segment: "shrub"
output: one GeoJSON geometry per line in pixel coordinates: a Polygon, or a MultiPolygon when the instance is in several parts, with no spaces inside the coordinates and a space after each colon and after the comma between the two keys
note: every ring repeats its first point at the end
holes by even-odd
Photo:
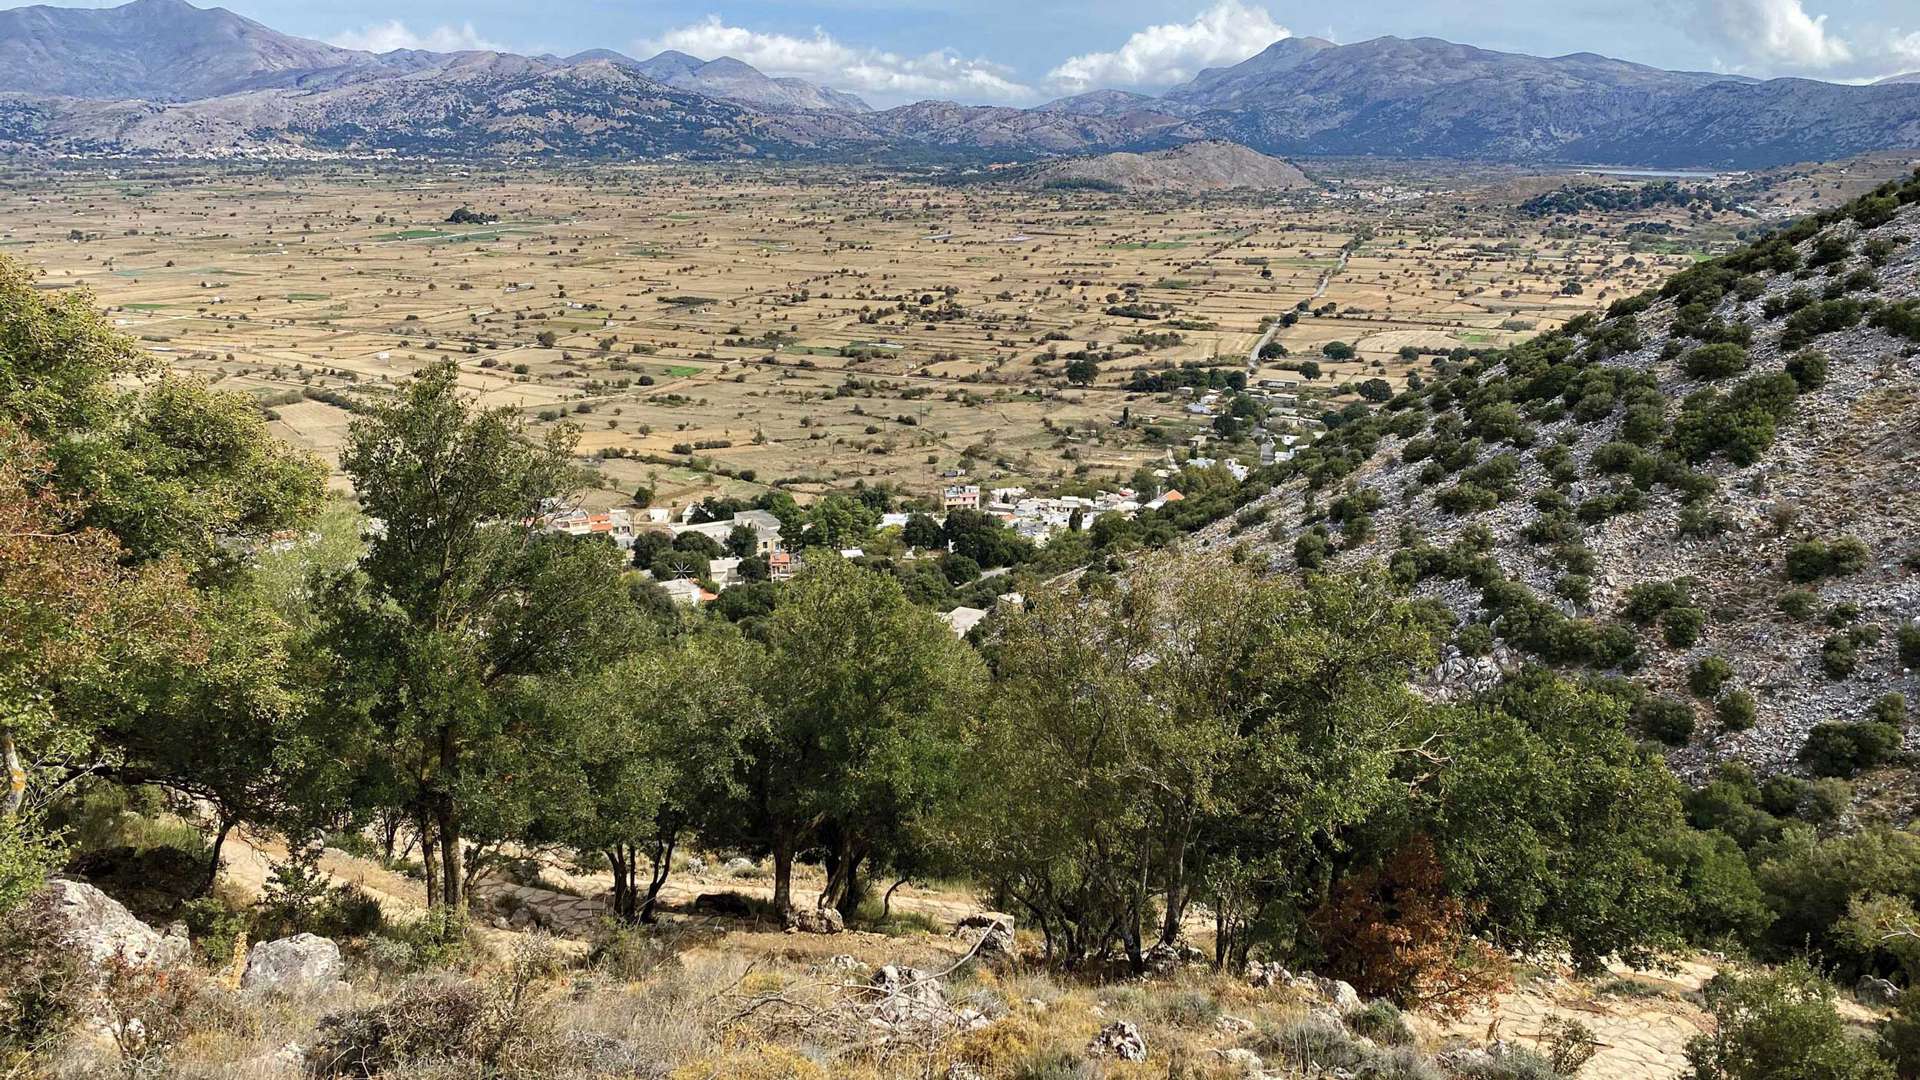
{"type": "Polygon", "coordinates": [[[66,946],[67,929],[49,894],[40,893],[0,915],[0,1076],[36,1076],[35,1064],[50,1061],[50,1056],[68,1036],[87,1001],[90,981],[76,950],[66,946]]]}
{"type": "Polygon", "coordinates": [[[1866,309],[1859,300],[1847,297],[1817,301],[1788,316],[1780,340],[1781,349],[1797,349],[1811,342],[1818,337],[1854,326],[1860,321],[1866,309]]]}
{"type": "Polygon", "coordinates": [[[1756,703],[1752,695],[1744,690],[1735,690],[1722,697],[1715,705],[1716,717],[1727,731],[1738,732],[1750,729],[1756,721],[1756,703]]]}
{"type": "Polygon", "coordinates": [[[1753,465],[1774,442],[1778,425],[1790,414],[1799,391],[1798,384],[1786,372],[1750,376],[1725,395],[1713,387],[1691,394],[1683,401],[1670,438],[1673,449],[1690,461],[1703,462],[1718,454],[1741,466],[1753,465]]]}
{"type": "Polygon", "coordinates": [[[1722,973],[1707,984],[1706,998],[1715,1020],[1712,1032],[1690,1040],[1685,1051],[1691,1068],[1688,1080],[1784,1080],[1819,1077],[1823,1080],[1893,1080],[1894,1070],[1876,1056],[1869,1042],[1853,1035],[1835,1007],[1832,987],[1804,961],[1797,959],[1775,971],[1742,977],[1722,973]]]}
{"type": "Polygon", "coordinates": [[[1386,1000],[1369,1001],[1363,1008],[1344,1016],[1344,1021],[1351,1032],[1387,1046],[1402,1046],[1414,1044],[1415,1036],[1398,1007],[1386,1000]]]}
{"type": "Polygon", "coordinates": [[[1788,360],[1785,367],[1787,374],[1792,377],[1802,392],[1817,390],[1826,385],[1829,369],[1829,359],[1825,353],[1809,350],[1798,354],[1788,360]]]}
{"type": "Polygon", "coordinates": [[[1802,542],[1790,550],[1786,558],[1786,572],[1791,580],[1803,584],[1818,581],[1824,578],[1848,576],[1865,569],[1871,555],[1865,544],[1856,538],[1847,536],[1830,543],[1816,539],[1802,542]]]}
{"type": "Polygon", "coordinates": [[[1899,693],[1889,693],[1878,698],[1869,712],[1869,719],[1892,725],[1902,725],[1907,720],[1908,704],[1906,697],[1899,693]]]}
{"type": "Polygon", "coordinates": [[[1860,663],[1859,640],[1853,632],[1840,632],[1829,636],[1822,644],[1820,655],[1821,668],[1829,677],[1837,681],[1847,678],[1856,672],[1860,663]]]}
{"type": "Polygon", "coordinates": [[[1696,378],[1714,379],[1729,376],[1746,370],[1750,363],[1747,351],[1742,345],[1728,342],[1701,346],[1688,352],[1682,360],[1682,368],[1689,375],[1696,378]]]}
{"type": "Polygon", "coordinates": [[[1309,921],[1327,958],[1328,974],[1349,981],[1366,998],[1387,998],[1403,1006],[1428,1008],[1444,1013],[1458,1013],[1488,1000],[1508,982],[1505,959],[1470,932],[1471,908],[1448,890],[1445,873],[1430,839],[1421,834],[1401,846],[1382,867],[1348,874],[1309,921]]]}
{"type": "Polygon", "coordinates": [[[1696,713],[1693,705],[1684,699],[1666,696],[1659,696],[1646,699],[1636,712],[1636,720],[1642,731],[1650,737],[1669,746],[1684,746],[1692,736],[1696,723],[1696,713]]]}
{"type": "Polygon", "coordinates": [[[1794,589],[1780,595],[1776,603],[1777,608],[1789,617],[1798,621],[1806,621],[1812,618],[1818,609],[1819,595],[1811,589],[1794,589]]]}
{"type": "Polygon", "coordinates": [[[1920,622],[1910,622],[1902,625],[1897,632],[1897,647],[1900,664],[1908,668],[1920,668],[1920,622]]]}
{"type": "Polygon", "coordinates": [[[1689,688],[1695,695],[1704,699],[1711,699],[1717,696],[1723,686],[1733,675],[1732,665],[1722,656],[1708,656],[1697,661],[1689,671],[1688,680],[1689,688]]]}
{"type": "Polygon", "coordinates": [[[1660,618],[1664,639],[1668,645],[1677,648],[1689,648],[1698,642],[1707,622],[1707,612],[1701,608],[1689,606],[1671,608],[1660,618]]]}
{"type": "Polygon", "coordinates": [[[1639,625],[1651,625],[1670,609],[1689,604],[1690,581],[1686,579],[1675,579],[1670,581],[1643,582],[1629,589],[1621,614],[1639,625]]]}
{"type": "Polygon", "coordinates": [[[1847,722],[1831,721],[1815,725],[1798,755],[1799,760],[1815,776],[1847,779],[1891,761],[1902,744],[1902,733],[1897,726],[1878,721],[1847,722]]]}

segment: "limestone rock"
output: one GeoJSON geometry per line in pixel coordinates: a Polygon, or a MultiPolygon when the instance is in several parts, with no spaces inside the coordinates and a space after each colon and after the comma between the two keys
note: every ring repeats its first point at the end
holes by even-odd
{"type": "Polygon", "coordinates": [[[1111,1058],[1131,1062],[1143,1062],[1147,1060],[1147,1046],[1143,1035],[1135,1024],[1125,1021],[1116,1021],[1107,1025],[1098,1031],[1088,1045],[1087,1054],[1094,1058],[1111,1058]]]}
{"type": "Polygon", "coordinates": [[[1885,979],[1868,975],[1862,977],[1855,986],[1856,997],[1861,1003],[1875,1007],[1891,1007],[1896,1006],[1903,992],[1895,983],[1885,979]]]}
{"type": "Polygon", "coordinates": [[[56,917],[67,927],[67,941],[97,968],[117,956],[139,966],[172,967],[186,962],[191,945],[183,932],[163,934],[132,915],[124,906],[90,884],[56,877],[47,884],[56,917]]]}
{"type": "Polygon", "coordinates": [[[1265,1076],[1265,1062],[1254,1052],[1244,1048],[1225,1048],[1214,1051],[1231,1074],[1248,1078],[1259,1078],[1265,1076]]]}
{"type": "Polygon", "coordinates": [[[919,969],[900,965],[886,965],[877,970],[869,982],[873,998],[872,1007],[875,1017],[888,1026],[945,1026],[954,1015],[946,1000],[944,989],[940,982],[929,973],[919,969]]]}
{"type": "Polygon", "coordinates": [[[251,951],[242,983],[244,989],[279,995],[312,995],[330,990],[345,977],[346,968],[339,947],[330,939],[306,933],[290,937],[256,944],[251,951]]]}
{"type": "Polygon", "coordinates": [[[796,907],[786,909],[784,921],[786,930],[791,933],[838,934],[845,931],[844,920],[839,911],[830,907],[796,907]]]}

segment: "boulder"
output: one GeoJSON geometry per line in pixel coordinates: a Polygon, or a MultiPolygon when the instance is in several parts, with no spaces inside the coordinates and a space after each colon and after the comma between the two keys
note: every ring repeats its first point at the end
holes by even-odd
{"type": "Polygon", "coordinates": [[[1185,961],[1180,947],[1170,943],[1161,942],[1154,945],[1143,954],[1143,961],[1147,969],[1157,974],[1168,974],[1178,969],[1185,961]]]}
{"type": "Polygon", "coordinates": [[[723,864],[722,869],[725,873],[735,876],[754,871],[758,865],[752,860],[744,857],[734,857],[723,864]]]}
{"type": "Polygon", "coordinates": [[[876,971],[869,982],[871,1008],[875,1018],[887,1027],[920,1026],[948,1026],[956,1016],[947,1002],[944,989],[939,980],[926,971],[901,965],[885,965],[876,971]]]}
{"type": "Polygon", "coordinates": [[[1000,924],[970,925],[964,920],[955,930],[952,935],[967,946],[975,959],[989,964],[1013,959],[1016,955],[1015,941],[1009,928],[1000,924]]]}
{"type": "Polygon", "coordinates": [[[339,947],[330,939],[306,933],[256,944],[251,951],[242,981],[243,989],[284,996],[307,996],[327,992],[344,979],[346,968],[339,947]]]}
{"type": "Polygon", "coordinates": [[[1265,1063],[1255,1052],[1244,1048],[1222,1048],[1214,1052],[1230,1075],[1248,1078],[1261,1078],[1265,1076],[1265,1063]]]}
{"type": "Polygon", "coordinates": [[[184,932],[161,933],[132,915],[125,907],[90,884],[57,877],[46,884],[54,916],[65,928],[66,942],[97,968],[118,956],[137,966],[173,967],[187,962],[191,946],[184,932]]]}
{"type": "Polygon", "coordinates": [[[845,931],[844,920],[839,911],[830,907],[796,907],[786,909],[784,920],[785,929],[790,933],[829,934],[839,934],[845,931]]]}
{"type": "Polygon", "coordinates": [[[1291,984],[1294,978],[1289,970],[1277,962],[1265,963],[1250,959],[1245,966],[1244,976],[1249,985],[1256,988],[1268,988],[1291,984]]]}
{"type": "Polygon", "coordinates": [[[1013,934],[1016,927],[1015,916],[998,912],[977,912],[961,918],[956,925],[956,930],[965,929],[998,929],[1009,935],[1013,934]]]}
{"type": "Polygon", "coordinates": [[[1303,984],[1342,1016],[1360,1009],[1365,1005],[1353,985],[1341,980],[1326,978],[1307,973],[1295,980],[1295,986],[1303,984]]]}
{"type": "Polygon", "coordinates": [[[1249,1034],[1256,1030],[1256,1026],[1250,1021],[1243,1018],[1223,1013],[1215,1022],[1215,1028],[1220,1034],[1230,1037],[1236,1037],[1249,1034]]]}
{"type": "Polygon", "coordinates": [[[1897,985],[1886,979],[1868,975],[1862,977],[1855,986],[1856,998],[1863,1004],[1873,1007],[1895,1007],[1904,993],[1897,985]]]}
{"type": "Polygon", "coordinates": [[[1143,1062],[1147,1060],[1147,1046],[1143,1035],[1134,1023],[1123,1021],[1115,1021],[1100,1029],[1088,1044],[1087,1055],[1093,1058],[1111,1058],[1131,1062],[1143,1062]]]}

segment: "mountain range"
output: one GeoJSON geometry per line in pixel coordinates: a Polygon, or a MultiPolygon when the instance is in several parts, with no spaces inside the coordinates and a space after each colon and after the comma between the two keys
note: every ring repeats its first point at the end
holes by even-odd
{"type": "Polygon", "coordinates": [[[1243,63],[1209,70],[1159,96],[1104,89],[1027,109],[928,101],[877,111],[852,94],[762,73],[742,61],[666,52],[642,62],[609,50],[533,57],[494,52],[357,51],[286,35],[222,9],[201,9],[181,0],[138,0],[103,11],[40,6],[0,11],[0,153],[279,156],[380,152],[708,159],[765,158],[961,159],[1154,151],[1201,139],[1227,139],[1272,156],[1352,155],[1745,168],[1920,145],[1920,82],[1892,80],[1872,87],[1663,70],[1586,53],[1547,58],[1491,51],[1431,38],[1382,38],[1346,45],[1308,37],[1282,39],[1243,63]]]}

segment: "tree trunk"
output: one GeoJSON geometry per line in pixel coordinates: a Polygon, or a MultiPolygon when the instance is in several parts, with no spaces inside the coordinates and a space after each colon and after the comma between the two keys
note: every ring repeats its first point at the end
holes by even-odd
{"type": "Polygon", "coordinates": [[[865,857],[865,847],[843,831],[836,840],[831,849],[828,865],[829,875],[818,901],[819,907],[834,907],[845,917],[851,917],[862,898],[859,868],[865,857]]]}
{"type": "Polygon", "coordinates": [[[633,868],[625,847],[622,845],[607,849],[605,853],[609,861],[613,879],[612,905],[614,916],[619,922],[630,923],[634,918],[633,868]]]}
{"type": "Polygon", "coordinates": [[[4,758],[4,764],[7,774],[7,791],[4,804],[5,815],[10,818],[18,816],[24,804],[27,784],[27,775],[19,753],[14,730],[9,726],[0,728],[0,758],[4,758]]]}
{"type": "Polygon", "coordinates": [[[640,909],[640,922],[650,924],[657,920],[656,910],[659,896],[671,872],[672,857],[677,845],[677,834],[670,834],[664,842],[655,845],[651,866],[652,872],[645,899],[640,909]]]}
{"type": "Polygon", "coordinates": [[[883,922],[890,918],[890,911],[891,899],[895,891],[908,881],[908,877],[900,877],[884,892],[881,916],[883,922]]]}
{"type": "Polygon", "coordinates": [[[773,904],[777,911],[784,912],[791,905],[791,881],[794,856],[794,843],[790,837],[782,835],[775,838],[773,845],[774,873],[774,887],[773,904]]]}
{"type": "Polygon", "coordinates": [[[440,875],[436,848],[433,837],[433,831],[424,807],[416,812],[415,830],[421,847],[424,880],[426,885],[427,903],[430,909],[442,903],[440,875]]]}
{"type": "Polygon", "coordinates": [[[1185,865],[1188,844],[1183,836],[1173,842],[1167,881],[1165,910],[1159,939],[1162,944],[1173,945],[1179,940],[1185,908],[1191,893],[1185,882],[1185,865]]]}
{"type": "Polygon", "coordinates": [[[465,860],[458,822],[450,797],[443,796],[436,825],[443,881],[442,890],[442,902],[457,913],[465,915],[467,903],[465,883],[465,860]]]}
{"type": "Polygon", "coordinates": [[[210,894],[216,886],[221,865],[223,845],[233,824],[232,820],[223,812],[219,818],[218,828],[212,841],[206,876],[196,895],[204,897],[210,894]]]}

